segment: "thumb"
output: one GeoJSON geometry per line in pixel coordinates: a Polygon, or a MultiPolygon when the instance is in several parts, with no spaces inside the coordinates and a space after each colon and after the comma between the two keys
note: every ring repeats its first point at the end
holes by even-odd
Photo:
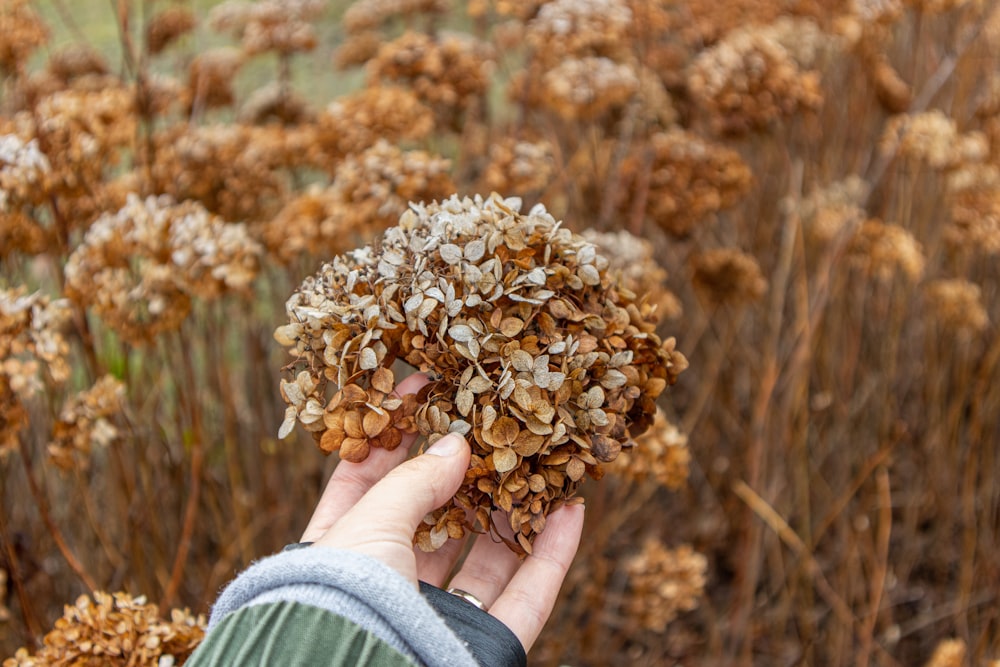
{"type": "Polygon", "coordinates": [[[409,545],[415,530],[426,514],[444,505],[456,492],[464,479],[470,460],[470,449],[465,439],[457,434],[449,434],[439,440],[423,454],[399,465],[376,484],[337,522],[321,542],[343,548],[380,541],[404,541],[409,545]]]}

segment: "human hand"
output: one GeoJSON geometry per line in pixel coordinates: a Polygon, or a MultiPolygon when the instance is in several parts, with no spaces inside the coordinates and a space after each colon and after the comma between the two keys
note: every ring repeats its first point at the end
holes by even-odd
{"type": "MultiPolygon", "coordinates": [[[[384,562],[417,586],[419,580],[444,588],[465,543],[451,539],[437,552],[425,553],[413,548],[412,536],[425,515],[448,502],[462,482],[470,461],[470,449],[463,437],[453,434],[440,439],[422,455],[405,461],[415,436],[405,436],[400,446],[391,452],[375,448],[362,463],[339,462],[302,539],[316,545],[360,552],[384,562]]],[[[564,507],[548,517],[545,531],[535,539],[533,553],[522,560],[502,543],[494,542],[489,535],[478,536],[460,570],[450,580],[450,586],[469,592],[484,603],[489,613],[508,627],[517,636],[526,652],[533,645],[551,612],[565,575],[578,547],[583,523],[583,505],[564,507]]],[[[417,392],[428,380],[419,373],[403,381],[396,390],[400,394],[417,392]]]]}

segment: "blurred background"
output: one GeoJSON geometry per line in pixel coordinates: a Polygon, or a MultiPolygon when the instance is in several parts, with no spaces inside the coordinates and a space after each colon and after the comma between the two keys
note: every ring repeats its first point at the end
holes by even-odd
{"type": "Polygon", "coordinates": [[[662,397],[656,427],[583,489],[588,508],[584,543],[532,665],[993,665],[1000,661],[1000,330],[1000,4],[992,0],[469,0],[259,0],[255,2],[0,0],[0,654],[13,664],[180,664],[201,638],[200,620],[222,585],[251,561],[297,540],[332,466],[301,429],[278,441],[284,406],[278,388],[288,356],[273,338],[293,289],[325,260],[377,237],[411,202],[495,191],[537,203],[595,242],[625,283],[660,307],[660,334],[673,337],[692,365],[662,397]]]}

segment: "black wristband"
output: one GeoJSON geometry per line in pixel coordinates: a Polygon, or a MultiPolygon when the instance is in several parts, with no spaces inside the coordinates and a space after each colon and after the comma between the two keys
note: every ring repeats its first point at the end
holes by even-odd
{"type": "Polygon", "coordinates": [[[516,635],[499,620],[464,599],[421,581],[420,591],[449,627],[466,645],[478,663],[484,667],[527,667],[527,658],[524,649],[516,635]]]}

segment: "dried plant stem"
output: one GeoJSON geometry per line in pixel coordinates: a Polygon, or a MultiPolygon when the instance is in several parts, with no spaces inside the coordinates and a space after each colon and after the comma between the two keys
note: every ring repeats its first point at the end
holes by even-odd
{"type": "Polygon", "coordinates": [[[20,569],[19,559],[9,531],[7,525],[7,512],[4,506],[4,494],[0,492],[0,543],[4,548],[6,563],[6,568],[14,585],[20,606],[28,642],[33,644],[42,632],[42,627],[34,609],[31,596],[27,593],[20,569]]]}
{"type": "MultiPolygon", "coordinates": [[[[202,471],[204,460],[204,433],[201,412],[197,396],[193,394],[186,403],[189,409],[192,430],[191,457],[191,482],[184,512],[181,533],[169,580],[160,604],[160,613],[165,614],[172,604],[180,587],[191,546],[201,493],[202,471]]],[[[183,377],[186,387],[197,394],[197,384],[191,360],[191,347],[181,334],[178,338],[181,352],[183,377]]]]}
{"type": "Polygon", "coordinates": [[[247,494],[246,485],[237,448],[239,438],[237,412],[233,400],[233,393],[226,375],[227,366],[224,360],[224,351],[219,349],[220,345],[225,344],[224,327],[218,327],[215,318],[211,318],[207,340],[208,366],[216,371],[213,375],[214,393],[221,400],[223,411],[224,445],[227,473],[231,484],[230,491],[230,500],[236,521],[240,557],[246,562],[252,557],[252,546],[248,527],[249,521],[244,505],[247,494]]]}
{"type": "Polygon", "coordinates": [[[889,547],[892,523],[891,494],[888,469],[880,465],[876,475],[879,504],[879,523],[877,541],[877,556],[870,586],[871,607],[860,634],[860,646],[856,663],[861,667],[865,667],[869,664],[874,638],[874,634],[883,597],[888,569],[889,547]]]}
{"type": "Polygon", "coordinates": [[[75,467],[73,471],[83,502],[88,524],[100,543],[105,556],[115,568],[123,567],[124,559],[120,551],[115,547],[102,526],[102,522],[97,517],[97,512],[82,472],[79,467],[75,467]]]}
{"type": "Polygon", "coordinates": [[[19,437],[18,441],[20,454],[29,488],[37,509],[49,533],[66,562],[83,583],[89,591],[95,591],[100,589],[69,547],[49,511],[47,500],[34,475],[33,464],[31,460],[31,453],[24,437],[19,437]]]}

